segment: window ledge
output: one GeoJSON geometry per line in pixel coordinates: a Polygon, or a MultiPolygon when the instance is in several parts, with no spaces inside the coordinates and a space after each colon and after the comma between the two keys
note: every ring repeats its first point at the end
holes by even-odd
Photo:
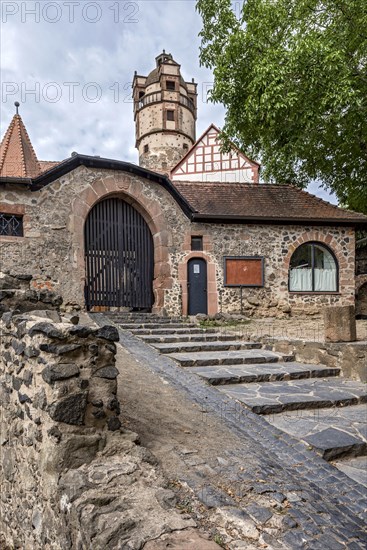
{"type": "Polygon", "coordinates": [[[341,292],[337,291],[288,291],[290,295],[323,295],[331,295],[340,296],[342,295],[341,292]]]}
{"type": "Polygon", "coordinates": [[[12,236],[0,235],[0,243],[3,242],[21,242],[23,241],[25,237],[23,236],[12,236]]]}

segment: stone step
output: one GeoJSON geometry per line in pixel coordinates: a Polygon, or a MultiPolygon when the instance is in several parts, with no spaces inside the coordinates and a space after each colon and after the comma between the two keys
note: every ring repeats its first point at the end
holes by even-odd
{"type": "Polygon", "coordinates": [[[189,334],[202,335],[218,333],[218,330],[215,328],[201,329],[203,328],[187,328],[187,326],[183,326],[182,328],[165,328],[151,329],[147,328],[141,329],[132,329],[131,332],[138,336],[151,335],[178,335],[183,334],[181,335],[189,334]]]}
{"type": "Polygon", "coordinates": [[[152,344],[159,352],[166,354],[170,354],[192,352],[217,352],[228,351],[228,352],[247,349],[256,349],[261,348],[261,344],[252,342],[241,341],[235,340],[226,342],[221,340],[213,342],[208,342],[201,340],[197,342],[188,342],[166,343],[158,343],[152,344]]]}
{"type": "Polygon", "coordinates": [[[189,321],[184,320],[181,318],[175,318],[153,317],[129,317],[112,316],[108,317],[116,323],[139,323],[148,323],[170,325],[173,323],[176,324],[185,324],[189,321]]]}
{"type": "Polygon", "coordinates": [[[194,328],[198,325],[191,323],[162,323],[163,322],[156,323],[152,323],[144,322],[142,323],[117,323],[121,329],[127,330],[136,329],[154,329],[175,328],[179,329],[187,327],[188,328],[194,328]]]}
{"type": "Polygon", "coordinates": [[[321,379],[313,379],[286,381],[282,382],[246,383],[219,386],[218,390],[239,401],[258,414],[270,414],[293,410],[314,409],[329,407],[349,406],[367,402],[366,384],[342,378],[321,379]]]}
{"type": "Polygon", "coordinates": [[[197,342],[236,341],[237,337],[236,335],[216,333],[211,333],[207,334],[200,331],[200,333],[185,333],[176,334],[178,333],[159,335],[141,335],[141,339],[150,344],[162,343],[171,344],[176,343],[193,342],[197,342]]]}
{"type": "Polygon", "coordinates": [[[355,457],[367,454],[367,408],[366,403],[354,406],[333,408],[326,408],[317,410],[289,411],[269,417],[268,422],[291,435],[301,439],[320,453],[324,459],[331,460],[355,457]]]}
{"type": "Polygon", "coordinates": [[[309,378],[338,376],[340,373],[340,369],[294,362],[278,362],[276,363],[265,363],[249,365],[230,365],[197,367],[189,367],[188,370],[196,374],[207,381],[210,385],[219,385],[241,383],[249,383],[275,381],[309,378]]]}
{"type": "MultiPolygon", "coordinates": [[[[183,367],[204,366],[229,365],[258,364],[264,363],[283,362],[293,361],[295,357],[291,354],[288,355],[261,349],[258,349],[261,344],[247,342],[248,345],[254,347],[251,349],[244,349],[235,351],[199,352],[172,353],[168,355],[183,367]]],[[[241,343],[246,345],[246,342],[241,343]]]]}

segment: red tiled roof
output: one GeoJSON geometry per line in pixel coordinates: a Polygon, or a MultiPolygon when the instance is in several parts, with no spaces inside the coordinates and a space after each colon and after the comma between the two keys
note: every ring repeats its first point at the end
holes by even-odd
{"type": "Polygon", "coordinates": [[[307,221],[346,221],[367,222],[367,216],[335,206],[292,185],[261,184],[257,185],[250,184],[211,182],[206,183],[174,181],[173,184],[181,194],[197,212],[201,216],[213,217],[253,219],[268,221],[284,220],[307,221]]]}
{"type": "Polygon", "coordinates": [[[38,176],[41,172],[41,167],[31,143],[27,132],[20,115],[16,114],[13,118],[3,139],[0,146],[0,176],[7,177],[32,178],[38,176]]]}
{"type": "Polygon", "coordinates": [[[61,163],[58,161],[39,161],[40,166],[41,170],[41,173],[48,172],[46,171],[50,170],[59,164],[61,163]]]}

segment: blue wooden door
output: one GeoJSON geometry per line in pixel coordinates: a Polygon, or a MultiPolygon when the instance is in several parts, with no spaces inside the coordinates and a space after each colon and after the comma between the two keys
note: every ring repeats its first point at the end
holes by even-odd
{"type": "Polygon", "coordinates": [[[207,314],[207,266],[206,261],[200,258],[194,258],[188,261],[188,314],[193,315],[200,313],[207,314]]]}

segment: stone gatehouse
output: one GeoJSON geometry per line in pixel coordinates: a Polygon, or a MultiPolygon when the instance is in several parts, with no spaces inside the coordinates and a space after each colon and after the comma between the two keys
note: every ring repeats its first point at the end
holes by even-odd
{"type": "Polygon", "coordinates": [[[319,312],[324,305],[354,304],[355,298],[355,228],[367,228],[367,216],[338,208],[293,186],[259,184],[259,165],[234,147],[230,153],[224,153],[220,148],[219,130],[213,125],[197,140],[195,134],[196,110],[196,83],[183,81],[179,65],[164,51],[156,60],[156,68],[146,77],[135,74],[133,88],[137,146],[140,166],[122,161],[75,154],[62,162],[54,163],[38,160],[20,115],[15,115],[0,145],[0,258],[2,270],[18,273],[31,272],[36,288],[52,288],[63,295],[67,306],[100,310],[114,308],[150,310],[171,315],[228,312],[272,316],[319,312]]]}

